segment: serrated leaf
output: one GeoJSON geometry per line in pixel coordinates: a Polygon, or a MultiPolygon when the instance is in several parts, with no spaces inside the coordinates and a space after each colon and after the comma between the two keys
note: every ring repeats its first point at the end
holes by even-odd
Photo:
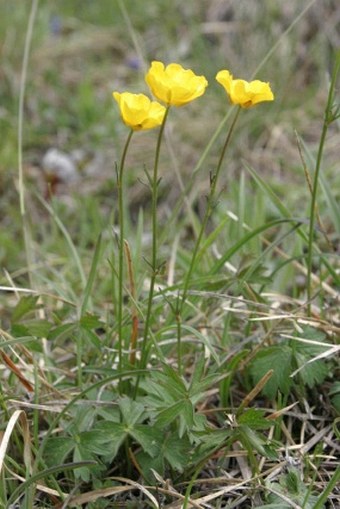
{"type": "Polygon", "coordinates": [[[282,484],[283,487],[286,487],[289,493],[295,495],[299,493],[305,487],[301,480],[300,479],[300,474],[294,469],[290,469],[288,473],[283,477],[284,481],[282,484]]]}
{"type": "Polygon", "coordinates": [[[51,323],[46,320],[32,319],[33,320],[25,321],[24,324],[30,335],[31,335],[38,338],[46,338],[48,335],[51,328],[51,323]]]}
{"type": "Polygon", "coordinates": [[[153,470],[163,477],[164,475],[164,457],[162,453],[155,457],[152,457],[148,454],[143,451],[136,454],[138,463],[141,467],[142,471],[146,481],[152,485],[154,485],[155,481],[155,477],[152,471],[153,470]]]}
{"type": "Polygon", "coordinates": [[[67,457],[71,452],[75,446],[74,438],[70,437],[53,437],[48,439],[47,443],[45,447],[44,458],[47,466],[51,466],[58,465],[64,463],[67,457]]]}
{"type": "Polygon", "coordinates": [[[232,432],[226,429],[216,429],[203,432],[198,432],[193,435],[199,439],[199,443],[195,449],[192,456],[192,461],[195,463],[199,463],[203,459],[209,454],[216,449],[221,449],[230,437],[232,432]]]}
{"type": "Polygon", "coordinates": [[[145,410],[144,405],[131,399],[131,398],[126,397],[121,399],[119,403],[119,407],[122,413],[124,424],[129,427],[133,427],[140,419],[145,410]]]}
{"type": "Polygon", "coordinates": [[[99,350],[101,349],[102,345],[100,339],[92,330],[81,327],[80,332],[85,340],[89,342],[96,348],[99,350]]]}
{"type": "Polygon", "coordinates": [[[51,340],[64,340],[70,338],[77,329],[78,327],[78,323],[77,323],[71,322],[73,323],[66,323],[62,325],[56,327],[50,330],[48,335],[48,339],[51,340]]]}
{"type": "Polygon", "coordinates": [[[78,435],[79,439],[79,443],[84,447],[93,453],[100,455],[106,455],[108,450],[107,447],[107,434],[103,431],[101,432],[97,430],[92,430],[90,431],[86,431],[82,432],[78,435]]]}
{"type": "Polygon", "coordinates": [[[255,357],[251,365],[250,371],[255,383],[256,383],[272,368],[274,371],[273,375],[263,388],[262,392],[271,399],[274,399],[278,390],[279,390],[284,394],[288,394],[293,380],[289,377],[292,371],[292,353],[291,348],[285,345],[279,346],[268,347],[260,351],[255,357]]]}
{"type": "Polygon", "coordinates": [[[142,447],[144,451],[148,454],[153,458],[159,455],[163,443],[164,437],[164,433],[160,430],[153,426],[140,424],[134,427],[129,433],[142,447]]]}
{"type": "Polygon", "coordinates": [[[287,474],[281,476],[278,483],[269,484],[278,494],[273,493],[268,497],[271,503],[276,502],[282,504],[282,499],[279,495],[281,492],[283,496],[289,499],[297,505],[305,508],[306,509],[313,509],[317,501],[318,497],[309,492],[309,489],[300,478],[300,474],[295,468],[290,468],[287,474]]]}
{"type": "MultiPolygon", "coordinates": [[[[81,444],[82,443],[77,443],[74,449],[73,457],[73,461],[75,462],[88,461],[86,460],[98,462],[96,456],[92,454],[92,452],[81,444]]],[[[91,468],[83,466],[79,468],[74,471],[75,478],[81,479],[85,482],[89,482],[91,472],[95,473],[96,469],[92,467],[91,468]]]]}
{"type": "Polygon", "coordinates": [[[16,323],[12,325],[11,330],[11,334],[13,337],[20,338],[27,337],[31,337],[31,334],[30,334],[28,329],[25,324],[20,323],[16,323]]]}
{"type": "Polygon", "coordinates": [[[310,364],[306,364],[310,358],[309,356],[307,357],[303,354],[296,352],[295,357],[296,362],[298,367],[305,366],[299,372],[299,376],[300,376],[304,384],[311,388],[318,384],[322,383],[329,373],[329,369],[324,361],[318,360],[310,364]]]}
{"type": "Polygon", "coordinates": [[[174,403],[174,399],[166,390],[163,386],[151,380],[144,381],[140,383],[141,387],[149,394],[144,399],[146,404],[155,409],[155,410],[164,408],[164,406],[168,406],[174,403]]]}
{"type": "Polygon", "coordinates": [[[109,421],[115,423],[119,423],[120,421],[120,412],[118,408],[117,407],[111,408],[99,407],[96,412],[98,416],[101,416],[105,421],[109,421]]]}
{"type": "Polygon", "coordinates": [[[82,327],[86,329],[90,330],[103,327],[104,324],[97,315],[86,313],[85,315],[81,317],[79,322],[82,327]]]}
{"type": "Polygon", "coordinates": [[[245,425],[239,427],[240,433],[240,441],[243,442],[243,441],[251,445],[257,452],[263,456],[273,460],[277,459],[277,454],[274,448],[267,443],[267,439],[261,434],[245,425]]]}
{"type": "Polygon", "coordinates": [[[174,369],[169,366],[163,365],[163,372],[154,372],[152,375],[154,379],[155,379],[164,386],[169,394],[173,395],[176,399],[187,394],[187,389],[182,379],[174,369]]]}
{"type": "Polygon", "coordinates": [[[28,295],[20,298],[19,302],[18,302],[13,310],[12,315],[12,322],[15,322],[19,320],[24,316],[32,311],[36,310],[37,308],[37,302],[39,298],[39,296],[28,295]]]}
{"type": "Polygon", "coordinates": [[[148,395],[153,396],[157,395],[163,403],[163,405],[170,404],[186,396],[186,392],[182,390],[178,390],[178,388],[172,384],[172,382],[167,379],[165,374],[165,380],[164,378],[164,374],[158,373],[161,377],[157,377],[153,380],[154,388],[156,383],[158,386],[158,390],[157,388],[148,395]]]}
{"type": "Polygon", "coordinates": [[[126,426],[124,424],[103,421],[98,423],[93,431],[101,433],[106,437],[106,452],[102,455],[110,461],[112,461],[118,452],[119,448],[123,443],[127,436],[126,426]]]}
{"type": "Polygon", "coordinates": [[[244,425],[240,427],[240,439],[241,443],[247,443],[251,445],[255,450],[263,456],[266,456],[266,452],[264,448],[264,446],[265,442],[263,438],[250,428],[244,425]]]}
{"type": "Polygon", "coordinates": [[[296,334],[296,340],[291,340],[293,355],[294,353],[294,358],[297,368],[304,366],[299,372],[299,374],[304,384],[309,386],[311,388],[318,384],[322,383],[328,374],[328,368],[326,362],[323,360],[316,360],[311,363],[307,362],[325,351],[326,345],[324,347],[320,345],[303,342],[298,340],[299,337],[318,342],[323,342],[325,338],[325,334],[323,332],[311,327],[304,327],[302,334],[296,334]]]}
{"type": "Polygon", "coordinates": [[[162,428],[167,426],[168,425],[176,419],[178,415],[180,415],[183,410],[185,405],[185,401],[183,399],[172,404],[171,406],[164,409],[159,412],[157,416],[156,422],[157,426],[162,428]]]}
{"type": "Polygon", "coordinates": [[[164,442],[163,446],[164,456],[171,466],[173,468],[180,472],[182,472],[185,467],[188,463],[191,447],[190,443],[186,437],[180,438],[175,434],[171,434],[164,442]]]}
{"type": "Polygon", "coordinates": [[[193,397],[197,395],[200,395],[207,390],[212,388],[216,383],[220,381],[223,376],[221,373],[211,373],[207,375],[203,378],[203,379],[190,387],[189,393],[190,397],[193,397]]]}
{"type": "Polygon", "coordinates": [[[203,355],[202,357],[201,355],[195,363],[195,368],[192,375],[190,384],[189,391],[190,394],[194,394],[196,386],[202,378],[204,373],[205,363],[206,361],[203,355]]]}
{"type": "Polygon", "coordinates": [[[184,434],[186,430],[191,430],[194,424],[194,409],[192,404],[190,400],[188,399],[187,399],[182,402],[183,404],[182,413],[181,411],[180,415],[179,436],[182,437],[184,434]]]}
{"type": "Polygon", "coordinates": [[[85,404],[86,405],[77,405],[71,408],[70,412],[72,416],[72,423],[70,427],[73,433],[78,434],[91,428],[95,417],[97,412],[96,408],[93,406],[85,404]]]}
{"type": "Polygon", "coordinates": [[[251,408],[242,413],[242,415],[238,417],[237,421],[240,425],[244,424],[255,430],[267,429],[273,425],[273,422],[268,421],[264,416],[265,412],[264,410],[251,408]]]}

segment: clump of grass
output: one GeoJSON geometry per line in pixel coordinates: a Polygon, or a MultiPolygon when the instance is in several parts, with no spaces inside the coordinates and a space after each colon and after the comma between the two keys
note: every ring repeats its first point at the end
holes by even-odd
{"type": "Polygon", "coordinates": [[[85,504],[89,507],[225,507],[319,507],[336,502],[337,464],[337,420],[339,387],[336,381],[339,325],[336,316],[338,274],[333,244],[339,235],[335,193],[320,170],[327,129],[332,129],[339,115],[335,94],[340,61],[337,55],[325,107],[325,122],[315,163],[309,146],[299,138],[301,165],[308,182],[305,187],[306,215],[296,214],[253,164],[245,163],[238,184],[230,183],[224,190],[220,173],[228,169],[227,156],[240,135],[237,122],[263,108],[256,122],[260,127],[269,104],[241,112],[241,106],[256,106],[254,99],[271,99],[268,89],[258,98],[260,85],[234,81],[229,75],[224,85],[237,111],[223,101],[225,115],[216,125],[210,141],[205,145],[188,182],[184,181],[170,211],[162,205],[163,183],[159,176],[166,139],[166,124],[190,115],[190,106],[176,110],[186,86],[185,102],[196,98],[197,83],[206,88],[201,77],[191,90],[182,69],[177,67],[175,81],[163,75],[162,65],[148,72],[148,82],[157,98],[166,102],[166,107],[157,106],[157,114],[141,96],[122,96],[133,103],[120,104],[123,120],[130,127],[120,160],[113,165],[111,185],[115,188],[117,199],[98,223],[101,196],[93,201],[83,196],[74,218],[52,195],[51,201],[38,197],[43,224],[33,228],[27,217],[29,193],[20,164],[20,196],[28,266],[18,273],[5,273],[0,289],[6,292],[6,307],[0,330],[4,373],[1,395],[4,436],[0,449],[1,503],[5,508],[19,502],[23,507],[75,507],[85,504]],[[135,212],[128,201],[129,171],[139,139],[147,140],[146,134],[134,133],[151,125],[160,127],[157,135],[146,142],[154,145],[151,171],[147,165],[139,175],[152,206],[135,212]],[[208,155],[215,164],[204,176],[203,199],[196,204],[195,179],[203,172],[208,155]],[[323,191],[323,210],[316,209],[318,185],[323,191]],[[38,243],[37,231],[42,235],[43,252],[38,243]],[[327,232],[321,217],[327,217],[327,232]],[[78,237],[70,232],[79,227],[78,237]]]}

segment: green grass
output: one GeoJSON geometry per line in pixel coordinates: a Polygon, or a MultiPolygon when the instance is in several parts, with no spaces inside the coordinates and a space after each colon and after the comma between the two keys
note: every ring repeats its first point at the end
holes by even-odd
{"type": "Polygon", "coordinates": [[[87,2],[39,2],[31,40],[26,40],[30,3],[0,4],[1,68],[0,149],[0,328],[1,348],[0,423],[3,439],[0,448],[0,507],[69,507],[190,508],[329,508],[337,506],[337,446],[339,418],[339,213],[338,110],[339,64],[335,21],[340,9],[331,2],[289,2],[289,6],[269,1],[226,5],[222,2],[111,1],[87,2]],[[111,97],[112,90],[149,93],[143,75],[153,59],[178,63],[208,77],[209,85],[204,96],[181,108],[170,108],[163,138],[158,130],[133,134],[122,172],[123,195],[118,194],[117,175],[128,132],[111,97]],[[271,83],[276,101],[241,111],[225,156],[215,191],[211,184],[234,113],[214,75],[224,67],[245,80],[255,76],[271,83]],[[56,180],[52,169],[43,168],[43,158],[49,148],[57,148],[76,164],[77,180],[56,180]],[[18,149],[19,93],[24,84],[22,147],[18,149]],[[22,80],[23,53],[30,43],[26,84],[22,80]],[[157,186],[153,185],[156,143],[160,145],[157,186]],[[22,157],[22,174],[18,173],[18,156],[22,157]],[[121,238],[123,216],[125,245],[121,238]]]}

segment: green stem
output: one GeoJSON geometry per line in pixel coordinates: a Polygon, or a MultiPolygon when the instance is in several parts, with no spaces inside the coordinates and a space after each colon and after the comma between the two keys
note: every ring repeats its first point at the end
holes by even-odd
{"type": "Polygon", "coordinates": [[[119,229],[119,247],[118,270],[118,286],[117,315],[118,337],[118,357],[119,373],[122,373],[123,361],[123,290],[124,268],[124,217],[123,192],[124,194],[123,177],[126,157],[129,145],[134,131],[131,129],[127,138],[122,154],[117,177],[118,201],[119,229]]]}
{"type": "Polygon", "coordinates": [[[177,321],[177,344],[178,366],[179,375],[182,369],[181,364],[181,314],[186,301],[191,277],[202,239],[206,229],[207,224],[213,210],[217,184],[225,154],[241,110],[239,106],[227,134],[214,175],[211,176],[210,192],[207,198],[207,207],[202,222],[201,227],[196,240],[192,254],[189,268],[184,280],[183,287],[183,291],[180,305],[178,305],[177,313],[176,317],[177,321]]]}
{"type": "Polygon", "coordinates": [[[308,314],[311,315],[312,285],[312,275],[313,253],[313,244],[314,230],[316,211],[316,201],[318,186],[319,176],[326,137],[329,126],[334,119],[332,111],[335,89],[336,80],[340,69],[340,53],[338,53],[335,64],[329,90],[322,131],[318,151],[313,181],[310,211],[308,242],[307,269],[307,290],[308,310],[308,314]]]}
{"type": "Polygon", "coordinates": [[[329,496],[333,491],[339,482],[340,480],[340,467],[338,466],[335,471],[328,484],[323,492],[319,497],[316,502],[313,508],[314,509],[321,509],[324,507],[324,503],[328,500],[329,500],[329,496]]]}
{"type": "MultiPolygon", "coordinates": [[[[146,315],[141,354],[141,365],[140,363],[141,370],[146,365],[147,351],[147,342],[151,320],[152,304],[156,278],[158,274],[157,257],[157,245],[158,233],[157,214],[158,192],[159,181],[158,180],[158,171],[161,143],[170,107],[169,105],[166,109],[162,124],[161,125],[156,146],[153,176],[151,185],[152,197],[152,242],[151,267],[152,271],[150,283],[146,315]]],[[[139,379],[137,379],[136,390],[137,390],[139,379]]]]}

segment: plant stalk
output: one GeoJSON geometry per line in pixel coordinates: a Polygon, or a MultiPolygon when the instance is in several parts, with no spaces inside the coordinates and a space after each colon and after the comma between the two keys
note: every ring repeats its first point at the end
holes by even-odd
{"type": "Polygon", "coordinates": [[[127,152],[131,141],[134,130],[131,129],[127,138],[122,154],[117,177],[118,201],[119,229],[119,243],[118,266],[118,297],[117,301],[118,305],[117,312],[118,340],[118,363],[119,373],[122,373],[123,363],[123,296],[124,264],[124,227],[125,223],[124,218],[124,211],[123,198],[124,188],[123,184],[124,170],[127,152]]]}
{"type": "Polygon", "coordinates": [[[202,222],[193,250],[189,268],[184,280],[182,297],[180,304],[177,304],[176,318],[177,326],[177,344],[178,370],[179,374],[181,374],[182,368],[181,342],[181,316],[187,297],[191,277],[202,239],[206,229],[207,224],[213,210],[218,178],[221,171],[223,161],[241,110],[239,106],[227,134],[214,175],[211,175],[210,180],[210,191],[207,200],[207,207],[202,222]]]}
{"type": "Polygon", "coordinates": [[[308,243],[307,266],[307,287],[308,315],[311,316],[312,286],[312,276],[313,254],[313,245],[314,231],[316,212],[316,202],[320,170],[327,132],[330,124],[334,121],[334,116],[332,110],[334,98],[336,81],[340,68],[340,52],[338,52],[329,89],[323,124],[318,151],[313,181],[309,223],[308,243]]]}
{"type": "MultiPolygon", "coordinates": [[[[159,133],[156,146],[155,157],[153,172],[153,176],[151,184],[152,198],[152,242],[151,267],[152,272],[151,276],[148,299],[144,330],[141,353],[141,359],[140,368],[142,369],[146,366],[147,352],[147,342],[151,320],[152,305],[155,283],[159,268],[157,264],[158,236],[157,210],[159,178],[158,175],[159,161],[161,144],[163,137],[164,130],[170,107],[169,105],[166,109],[159,133]]],[[[137,379],[136,390],[137,390],[139,379],[137,379]]]]}

